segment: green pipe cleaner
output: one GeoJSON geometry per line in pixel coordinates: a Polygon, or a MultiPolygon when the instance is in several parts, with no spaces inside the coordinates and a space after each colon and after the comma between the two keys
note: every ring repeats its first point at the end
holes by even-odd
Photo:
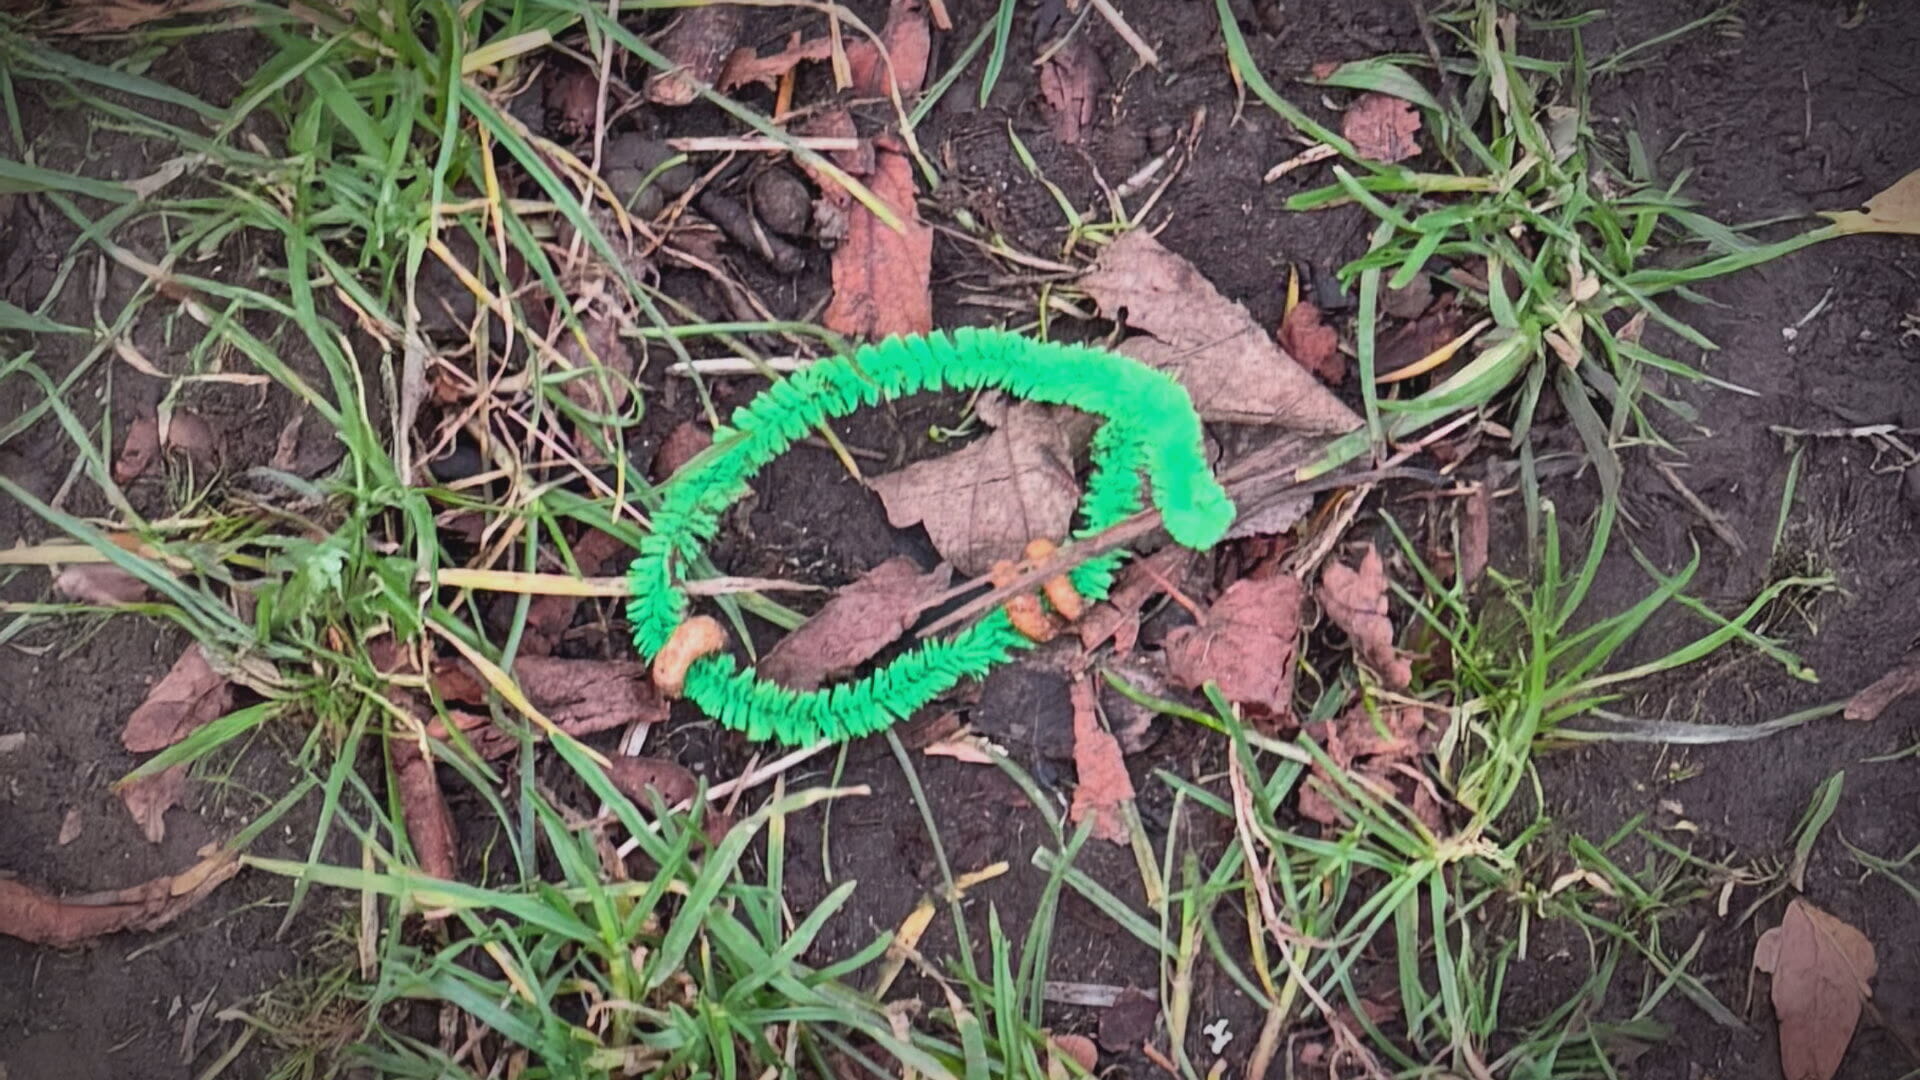
{"type": "MultiPolygon", "coordinates": [[[[1091,475],[1081,504],[1076,539],[1095,535],[1142,509],[1140,475],[1145,474],[1170,536],[1185,546],[1203,550],[1219,541],[1235,517],[1235,508],[1205,464],[1200,420],[1184,390],[1171,376],[1101,349],[1039,342],[1001,331],[962,328],[954,333],[895,338],[810,365],[764,391],[714,434],[713,446],[683,466],[665,486],[660,507],[629,571],[632,596],[628,608],[636,649],[650,662],[686,617],[688,598],[676,585],[675,565],[691,563],[717,531],[724,510],[748,493],[750,478],[822,421],[918,391],[996,389],[1028,400],[1072,406],[1107,418],[1090,443],[1091,475]]],[[[701,657],[689,668],[684,693],[709,716],[752,739],[799,745],[871,735],[914,713],[965,678],[978,678],[1032,643],[1012,626],[1004,610],[996,610],[949,639],[924,642],[863,679],[813,691],[792,690],[763,680],[724,653],[701,657]]],[[[1114,551],[1088,560],[1069,573],[1074,586],[1089,600],[1105,599],[1124,552],[1114,551]]]]}

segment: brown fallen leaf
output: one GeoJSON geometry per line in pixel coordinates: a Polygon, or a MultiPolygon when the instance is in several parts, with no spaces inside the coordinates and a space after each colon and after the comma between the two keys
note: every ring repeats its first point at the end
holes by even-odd
{"type": "MultiPolygon", "coordinates": [[[[573,622],[582,600],[579,596],[539,595],[529,605],[520,651],[520,656],[550,655],[573,622]]],[[[600,576],[630,553],[627,546],[612,535],[596,529],[589,529],[572,546],[574,563],[583,577],[600,576]]]]}
{"type": "Polygon", "coordinates": [[[687,420],[679,424],[664,438],[651,463],[650,476],[656,483],[664,482],[695,456],[712,446],[712,433],[697,421],[687,420]]]}
{"type": "MultiPolygon", "coordinates": [[[[690,770],[674,761],[648,757],[617,756],[613,761],[608,775],[616,787],[632,801],[636,808],[650,815],[660,806],[670,809],[683,803],[690,803],[699,793],[698,780],[690,770]]],[[[702,830],[710,844],[717,844],[731,829],[734,821],[714,804],[708,804],[702,812],[702,830]]]]}
{"type": "Polygon", "coordinates": [[[1066,46],[1055,51],[1039,69],[1038,82],[1051,129],[1060,145],[1079,146],[1094,120],[1097,102],[1108,86],[1108,72],[1086,34],[1074,34],[1066,46]]]}
{"type": "Polygon", "coordinates": [[[996,430],[955,452],[873,478],[869,484],[882,499],[890,524],[900,529],[923,524],[941,556],[961,573],[974,577],[986,573],[998,560],[1018,558],[1028,542],[1038,538],[1055,539],[1066,535],[1081,494],[1073,472],[1071,438],[1047,407],[1026,401],[1008,406],[1003,399],[991,398],[982,400],[977,413],[996,430]]]}
{"type": "Polygon", "coordinates": [[[168,924],[237,873],[241,865],[235,853],[211,847],[202,851],[202,860],[178,874],[160,877],[126,889],[60,898],[12,879],[0,878],[0,933],[37,945],[66,948],[96,937],[125,930],[150,931],[168,924]]]}
{"type": "Polygon", "coordinates": [[[831,57],[831,38],[822,37],[803,42],[798,31],[792,33],[787,45],[775,53],[763,56],[751,47],[735,48],[727,58],[716,81],[716,89],[724,93],[748,85],[759,85],[772,89],[790,71],[802,63],[824,61],[831,57]]]}
{"type": "Polygon", "coordinates": [[[833,295],[822,321],[829,328],[846,335],[877,340],[895,334],[926,333],[933,327],[930,282],[933,230],[919,218],[916,202],[917,190],[910,161],[895,142],[883,145],[877,139],[873,171],[867,182],[870,191],[900,219],[901,230],[891,229],[861,203],[846,207],[846,238],[834,251],[831,267],[833,295]]]}
{"type": "Polygon", "coordinates": [[[1244,579],[1229,585],[1196,626],[1177,628],[1165,640],[1169,675],[1176,684],[1195,689],[1213,681],[1228,700],[1250,707],[1268,730],[1291,718],[1294,661],[1303,593],[1299,581],[1290,574],[1280,574],[1262,580],[1244,579]]]}
{"type": "Polygon", "coordinates": [[[123,744],[129,751],[144,752],[159,750],[178,742],[196,729],[226,713],[232,706],[232,688],[226,679],[210,667],[198,643],[187,646],[170,670],[154,685],[143,702],[130,715],[122,735],[123,744]]]}
{"type": "Polygon", "coordinates": [[[1779,1049],[1784,1080],[1831,1080],[1839,1070],[1871,988],[1877,965],[1874,945],[1857,929],[1798,897],[1790,903],[1779,925],[1762,935],[1754,950],[1754,967],[1772,975],[1771,999],[1779,1027],[1779,1049]]]}
{"type": "Polygon", "coordinates": [[[64,568],[52,583],[55,591],[77,602],[103,607],[118,607],[142,603],[149,599],[150,593],[146,585],[129,572],[111,564],[96,563],[75,565],[64,568]]]}
{"type": "Polygon", "coordinates": [[[1845,717],[1850,720],[1870,722],[1878,718],[1886,709],[1899,700],[1920,690],[1920,650],[1909,653],[1896,665],[1873,683],[1850,698],[1844,710],[1845,717]]]}
{"type": "Polygon", "coordinates": [[[188,777],[188,765],[181,764],[117,788],[118,794],[132,817],[150,843],[159,844],[164,840],[166,830],[164,815],[166,811],[179,803],[185,794],[188,777]]]}
{"type": "Polygon", "coordinates": [[[1107,599],[1089,609],[1077,625],[1083,649],[1090,651],[1112,639],[1116,655],[1124,656],[1133,649],[1140,627],[1140,610],[1150,598],[1180,584],[1192,562],[1192,550],[1170,544],[1153,554],[1127,564],[1120,573],[1107,599]]]}
{"type": "Polygon", "coordinates": [[[113,480],[119,484],[125,484],[145,474],[159,458],[161,447],[157,416],[144,415],[132,421],[123,437],[121,447],[112,468],[113,480]]]}
{"type": "Polygon", "coordinates": [[[880,564],[837,592],[818,612],[782,639],[757,663],[760,676],[795,690],[815,690],[826,680],[845,675],[881,652],[912,626],[920,613],[944,592],[951,580],[951,568],[943,564],[923,574],[912,559],[899,555],[880,564]]]}
{"type": "Polygon", "coordinates": [[[1347,361],[1338,349],[1338,336],[1333,327],[1325,325],[1319,308],[1310,301],[1301,300],[1285,315],[1277,334],[1280,346],[1296,361],[1329,386],[1337,386],[1344,382],[1347,374],[1347,361]]]}
{"type": "Polygon", "coordinates": [[[1389,614],[1384,566],[1377,549],[1370,543],[1357,569],[1336,561],[1324,567],[1316,596],[1329,618],[1348,634],[1357,658],[1392,689],[1405,689],[1412,680],[1411,663],[1396,647],[1393,627],[1389,614]]]}
{"type": "Polygon", "coordinates": [[[1074,717],[1074,760],[1078,780],[1070,809],[1070,820],[1077,825],[1090,816],[1094,819],[1091,835],[1118,845],[1129,844],[1130,834],[1124,809],[1134,800],[1134,791],[1119,744],[1100,724],[1096,712],[1095,692],[1088,677],[1083,676],[1074,680],[1071,691],[1074,717]]]}
{"type": "Polygon", "coordinates": [[[886,21],[879,32],[880,47],[864,36],[848,44],[846,51],[852,91],[859,96],[885,97],[889,95],[888,64],[883,61],[880,49],[884,48],[891,65],[892,81],[903,97],[919,90],[925,80],[931,47],[931,32],[923,0],[892,0],[886,21]]]}
{"type": "Polygon", "coordinates": [[[1342,120],[1342,134],[1364,157],[1389,164],[1415,157],[1422,151],[1414,136],[1421,128],[1421,116],[1413,104],[1402,98],[1369,91],[1361,95],[1346,111],[1342,120]]]}
{"type": "Polygon", "coordinates": [[[663,106],[685,106],[697,98],[701,87],[715,81],[736,44],[743,22],[741,10],[728,4],[706,4],[689,9],[667,32],[657,47],[673,69],[656,73],[647,82],[646,93],[649,101],[663,106]]]}
{"type": "Polygon", "coordinates": [[[1094,299],[1102,315],[1146,332],[1122,343],[1118,351],[1173,374],[1186,387],[1203,419],[1218,421],[1273,425],[1311,433],[1339,433],[1358,427],[1361,419],[1282,349],[1257,325],[1243,306],[1221,295],[1186,259],[1168,250],[1145,230],[1135,230],[1111,242],[1079,285],[1094,299]]]}
{"type": "Polygon", "coordinates": [[[414,739],[399,736],[390,742],[395,778],[398,787],[408,841],[422,873],[441,880],[458,880],[458,834],[438,780],[437,768],[414,739]]]}

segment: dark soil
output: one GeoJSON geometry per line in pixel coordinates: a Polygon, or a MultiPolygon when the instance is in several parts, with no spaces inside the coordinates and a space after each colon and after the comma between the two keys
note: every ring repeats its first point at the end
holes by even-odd
{"type": "MultiPolygon", "coordinates": [[[[1820,673],[1817,686],[1739,648],[1620,707],[1637,715],[1738,725],[1844,697],[1881,675],[1920,635],[1915,579],[1920,483],[1860,440],[1810,440],[1781,552],[1769,551],[1791,455],[1771,424],[1813,429],[1884,423],[1920,428],[1920,349],[1901,324],[1920,311],[1920,248],[1909,238],[1859,238],[1827,244],[1704,288],[1713,303],[1683,313],[1722,347],[1705,365],[1757,394],[1666,387],[1699,409],[1700,432],[1668,420],[1687,484],[1747,541],[1730,552],[1636,449],[1628,453],[1627,540],[1668,571],[1703,553],[1692,591],[1720,611],[1735,611],[1771,580],[1792,572],[1832,573],[1840,589],[1771,616],[1771,626],[1820,673]]],[[[1063,235],[1058,207],[1013,156],[1004,133],[1011,121],[1048,177],[1082,208],[1144,163],[1204,106],[1200,150],[1159,204],[1160,238],[1267,325],[1278,324],[1289,264],[1318,284],[1363,249],[1370,220],[1356,209],[1289,215],[1282,201],[1325,175],[1312,168],[1267,186],[1260,175],[1299,148],[1287,126],[1252,99],[1239,116],[1209,2],[1119,3],[1162,54],[1163,71],[1129,75],[1132,54],[1096,21],[1089,29],[1114,83],[1082,150],[1054,145],[1031,78],[1029,15],[1023,6],[1004,76],[984,110],[963,78],[919,137],[950,177],[929,217],[965,207],[1028,252],[1053,255],[1063,235]]],[[[1688,189],[1718,219],[1741,222],[1854,204],[1920,164],[1920,7],[1875,3],[1860,27],[1843,28],[1851,3],[1749,4],[1737,35],[1701,33],[1597,89],[1603,138],[1637,130],[1664,178],[1691,169],[1688,189]]],[[[1607,748],[1550,755],[1540,766],[1550,814],[1564,832],[1602,838],[1635,816],[1692,822],[1694,849],[1735,865],[1786,857],[1790,833],[1821,782],[1845,769],[1845,792],[1807,870],[1806,895],[1864,930],[1880,949],[1875,999],[1888,1025],[1920,1032],[1920,906],[1885,878],[1866,877],[1839,840],[1896,858],[1920,843],[1915,759],[1865,762],[1920,740],[1920,700],[1859,726],[1833,717],[1764,741],[1689,748],[1607,748]]],[[[229,834],[288,783],[284,747],[256,744],[228,785],[204,784],[158,848],[144,841],[106,785],[135,763],[117,741],[125,716],[184,644],[175,632],[117,619],[37,630],[0,648],[0,733],[25,732],[26,744],[0,760],[0,871],[62,891],[115,888],[183,867],[200,844],[229,834]],[[56,845],[64,818],[78,808],[80,838],[56,845]]],[[[323,910],[278,938],[286,883],[248,872],[167,930],[55,952],[0,939],[0,1076],[194,1076],[238,1030],[211,1015],[326,958],[314,945],[323,910]],[[180,1061],[186,1015],[213,993],[193,1064],[180,1061]]],[[[936,860],[904,778],[883,741],[851,746],[842,782],[870,784],[874,794],[796,819],[789,830],[790,904],[802,912],[843,879],[861,888],[817,943],[817,957],[840,956],[894,926],[941,882],[936,860]]],[[[890,531],[878,503],[823,450],[798,449],[767,472],[757,503],[715,550],[729,570],[844,581],[895,553],[930,555],[924,535],[890,531]]],[[[965,901],[977,944],[993,906],[1012,937],[1023,935],[1044,880],[1030,860],[1050,837],[1026,798],[994,769],[914,756],[954,872],[1010,865],[965,901]]],[[[1244,6],[1242,25],[1264,72],[1284,92],[1321,112],[1317,91],[1290,81],[1321,61],[1424,50],[1404,2],[1244,6]]],[[[1718,1027],[1676,994],[1656,1012],[1675,1032],[1634,1064],[1632,1075],[1658,1078],[1777,1077],[1770,1010],[1758,1000],[1746,1031],[1718,1027]]],[[[1057,756],[1067,705],[1042,656],[988,684],[975,715],[1061,800],[1071,791],[1071,763],[1057,756]]],[[[1055,930],[1053,979],[1155,989],[1155,956],[1069,891],[1055,930]]],[[[1670,955],[1705,935],[1691,972],[1736,1013],[1745,1009],[1752,942],[1779,915],[1780,900],[1742,924],[1701,904],[1662,928],[1670,955]]],[[[0,196],[0,297],[31,308],[72,234],[32,198],[0,196]]],[[[1170,795],[1153,771],[1217,777],[1218,745],[1177,724],[1130,760],[1151,836],[1163,843],[1170,795]]],[[[846,440],[897,462],[938,452],[920,433],[960,417],[960,403],[932,399],[854,421],[846,440]]],[[[1506,1012],[1517,1019],[1553,1008],[1585,973],[1578,939],[1541,945],[1509,980],[1506,1012]]],[[[997,317],[965,299],[994,291],[978,253],[944,237],[935,246],[936,323],[948,327],[997,317]]],[[[47,420],[0,448],[0,470],[47,499],[73,463],[66,438],[47,420]]],[[[754,749],[694,717],[679,717],[651,746],[714,778],[734,775],[754,749]]],[[[1713,4],[1625,0],[1587,32],[1588,52],[1602,55],[1708,11],[1713,4]]],[[[242,398],[211,397],[202,405],[238,454],[269,455],[289,405],[277,389],[259,414],[242,398]]],[[[224,35],[176,51],[155,75],[224,101],[243,50],[224,35]],[[220,64],[181,58],[208,47],[220,64]]],[[[1236,1067],[1252,1044],[1259,1018],[1229,980],[1202,964],[1192,1027],[1228,1018],[1236,1067]]],[[[1863,1024],[1842,1077],[1895,1077],[1914,1067],[1889,1032],[1863,1024]]],[[[803,316],[828,287],[822,252],[799,279],[756,281],[776,315],[803,316]]],[[[80,152],[67,120],[27,97],[29,132],[44,164],[73,165],[80,152]]],[[[1651,583],[1623,549],[1603,567],[1592,609],[1616,612],[1644,596],[1651,583]]],[[[1141,902],[1131,853],[1092,843],[1077,865],[1125,899],[1141,902]]],[[[133,176],[156,165],[139,145],[96,132],[92,168],[133,176]]],[[[1625,662],[1660,656],[1704,627],[1676,616],[1652,626],[1625,662]]],[[[1549,484],[1564,521],[1582,529],[1594,499],[1589,476],[1549,484]]],[[[941,71],[993,5],[949,0],[958,24],[935,63],[941,71]]],[[[45,524],[12,504],[0,505],[0,544],[48,538],[45,524]]],[[[152,386],[115,371],[112,428],[121,431],[152,386]]],[[[293,818],[261,840],[267,853],[303,855],[312,819],[293,818]]],[[[88,423],[100,416],[104,363],[69,397],[88,423]]],[[[0,381],[0,423],[39,400],[18,377],[0,381]]],[[[44,342],[38,359],[57,380],[79,357],[66,342],[44,342]]],[[[45,578],[23,573],[0,588],[7,600],[40,599],[45,578]]],[[[55,316],[89,322],[86,291],[70,283],[55,316]]],[[[944,911],[920,948],[932,958],[955,951],[944,911]]],[[[648,418],[648,444],[692,408],[682,400],[648,418]]],[[[1517,500],[1497,504],[1497,537],[1517,538],[1517,500]]],[[[1066,1009],[1055,1026],[1092,1034],[1099,1014],[1066,1009]]],[[[1494,561],[1525,574],[1525,552],[1516,538],[1494,561]]],[[[788,784],[824,782],[832,760],[822,756],[788,784]]],[[[1141,1056],[1118,1056],[1130,1076],[1156,1072],[1141,1056]]],[[[80,482],[72,510],[101,512],[80,482]]],[[[729,315],[697,290],[690,302],[729,315]]],[[[1568,446],[1550,423],[1539,438],[1568,446]]]]}

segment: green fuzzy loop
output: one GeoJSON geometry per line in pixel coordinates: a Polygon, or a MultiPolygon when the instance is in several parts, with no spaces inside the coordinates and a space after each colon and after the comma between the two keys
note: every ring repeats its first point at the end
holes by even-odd
{"type": "MultiPolygon", "coordinates": [[[[1203,550],[1218,542],[1235,518],[1233,504],[1205,465],[1201,424],[1184,389],[1170,377],[1122,356],[1089,347],[1036,342],[1001,330],[962,329],[951,333],[891,339],[810,365],[759,395],[715,432],[714,445],[681,468],[670,480],[628,575],[633,595],[627,609],[637,650],[650,662],[686,617],[689,600],[676,584],[675,566],[692,561],[715,533],[725,510],[748,492],[752,476],[824,420],[910,394],[930,390],[996,388],[1027,400],[1073,406],[1106,418],[1090,446],[1091,472],[1074,537],[1097,535],[1142,509],[1141,476],[1145,476],[1170,536],[1185,546],[1203,550]]],[[[981,676],[1031,644],[998,609],[950,638],[925,642],[862,679],[821,690],[796,691],[762,680],[727,654],[702,657],[689,668],[684,694],[713,719],[752,738],[799,745],[871,735],[914,713],[964,680],[981,676]]],[[[1123,555],[1116,551],[1083,562],[1069,574],[1080,594],[1093,601],[1106,598],[1123,555]]]]}

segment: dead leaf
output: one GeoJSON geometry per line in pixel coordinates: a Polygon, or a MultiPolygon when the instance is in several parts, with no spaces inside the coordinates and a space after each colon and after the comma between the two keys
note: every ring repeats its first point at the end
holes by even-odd
{"type": "Polygon", "coordinates": [[[144,415],[132,421],[123,437],[121,447],[111,471],[115,483],[124,485],[145,474],[159,457],[161,447],[157,416],[144,415]]]}
{"type": "Polygon", "coordinates": [[[716,81],[716,89],[724,93],[748,85],[760,85],[770,89],[775,88],[781,78],[801,63],[828,60],[831,55],[831,39],[824,37],[802,42],[800,32],[792,32],[787,46],[771,55],[760,56],[755,49],[748,47],[737,48],[728,56],[716,81]]]}
{"type": "Polygon", "coordinates": [[[1395,647],[1394,632],[1388,611],[1387,581],[1382,560],[1376,548],[1370,543],[1357,569],[1332,561],[1323,570],[1317,596],[1328,617],[1345,631],[1351,640],[1356,657],[1393,689],[1405,689],[1411,682],[1411,662],[1395,647]]]}
{"type": "Polygon", "coordinates": [[[1864,210],[1824,211],[1820,214],[1830,219],[1835,230],[1842,235],[1864,233],[1891,233],[1920,235],[1920,170],[1914,170],[1864,203],[1864,210]]]}
{"type": "Polygon", "coordinates": [[[1081,494],[1074,475],[1070,436],[1047,407],[1024,401],[1009,406],[994,398],[980,403],[979,416],[997,430],[957,451],[874,478],[868,483],[883,501],[890,524],[899,529],[922,523],[942,557],[968,577],[984,574],[999,560],[1018,558],[1028,542],[1037,538],[1056,539],[1066,535],[1081,494]]]}
{"type": "Polygon", "coordinates": [[[1200,415],[1206,420],[1275,425],[1309,433],[1339,433],[1358,427],[1360,418],[1274,343],[1241,305],[1222,296],[1189,261],[1165,248],[1145,230],[1134,230],[1110,243],[1080,285],[1096,302],[1102,315],[1143,331],[1147,336],[1128,339],[1118,351],[1173,374],[1188,390],[1200,415]]]}
{"type": "Polygon", "coordinates": [[[931,32],[922,0],[891,0],[887,21],[879,32],[880,47],[864,37],[847,44],[846,51],[852,91],[858,96],[889,97],[888,65],[882,60],[880,49],[884,48],[891,65],[892,80],[903,98],[919,90],[924,82],[929,63],[931,32]]]}
{"type": "Polygon", "coordinates": [[[68,566],[54,579],[53,586],[56,592],[81,603],[104,607],[121,607],[145,602],[150,596],[147,586],[132,574],[115,565],[97,563],[68,566]]]}
{"type": "Polygon", "coordinates": [[[1074,34],[1065,46],[1055,51],[1041,67],[1038,76],[1039,87],[1053,133],[1060,145],[1079,146],[1094,120],[1097,102],[1108,86],[1107,71],[1086,34],[1074,34]]]}
{"type": "Polygon", "coordinates": [[[1077,825],[1091,815],[1094,820],[1092,835],[1118,845],[1127,845],[1130,837],[1124,810],[1134,800],[1134,790],[1117,740],[1101,727],[1096,712],[1095,692],[1088,676],[1082,676],[1074,681],[1071,689],[1074,733],[1074,759],[1078,780],[1070,809],[1070,820],[1077,825]]]}
{"type": "Polygon", "coordinates": [[[1152,1038],[1160,1017],[1160,1007],[1158,1001],[1129,986],[1113,1004],[1102,1012],[1098,1028],[1098,1037],[1101,1048],[1117,1053],[1135,1050],[1152,1038]]]}
{"type": "Polygon", "coordinates": [[[158,773],[119,787],[118,793],[127,809],[150,843],[159,844],[164,840],[166,830],[164,816],[166,811],[179,803],[185,794],[188,776],[188,765],[179,764],[158,773]]]}
{"type": "Polygon", "coordinates": [[[1389,164],[1416,157],[1422,150],[1414,137],[1421,127],[1421,116],[1413,104],[1402,98],[1375,92],[1361,94],[1342,118],[1342,134],[1364,157],[1389,164]]]}
{"type": "Polygon", "coordinates": [[[1226,698],[1283,721],[1291,718],[1294,661],[1303,593],[1299,581],[1290,574],[1281,574],[1261,580],[1245,579],[1232,583],[1212,605],[1198,625],[1176,629],[1166,639],[1169,676],[1179,685],[1196,689],[1212,681],[1226,698]]]}
{"type": "Polygon", "coordinates": [[[63,847],[69,845],[83,833],[85,821],[81,807],[76,806],[69,809],[64,817],[56,838],[56,845],[63,847]]]}
{"type": "Polygon", "coordinates": [[[393,764],[408,840],[421,872],[433,878],[449,881],[458,880],[458,834],[439,782],[434,762],[413,739],[402,737],[390,742],[393,764]]]}
{"type": "Polygon", "coordinates": [[[873,175],[866,182],[873,194],[899,218],[902,228],[897,231],[884,223],[861,203],[847,206],[846,238],[832,254],[833,297],[822,318],[827,327],[848,336],[877,340],[895,334],[904,335],[929,332],[933,326],[930,286],[932,230],[920,219],[916,204],[917,189],[909,159],[895,148],[876,146],[873,175]]]}
{"type": "Polygon", "coordinates": [[[1301,300],[1286,314],[1278,331],[1279,344],[1292,358],[1329,386],[1338,386],[1345,381],[1347,370],[1346,359],[1338,349],[1338,336],[1334,328],[1325,325],[1319,308],[1310,301],[1301,300]]]}
{"type": "Polygon", "coordinates": [[[1850,698],[1844,710],[1845,717],[1850,720],[1869,722],[1875,720],[1889,707],[1897,701],[1920,689],[1920,650],[1908,654],[1882,677],[1850,698]]]}
{"type": "MultiPolygon", "coordinates": [[[[520,651],[521,656],[550,655],[571,626],[582,601],[580,597],[553,595],[539,595],[529,605],[520,651]]],[[[574,563],[583,577],[599,576],[629,554],[628,546],[610,534],[596,529],[588,529],[572,547],[574,563]]]]}
{"type": "Polygon", "coordinates": [[[656,48],[674,68],[652,75],[647,84],[647,98],[654,103],[666,106],[684,106],[697,99],[701,86],[714,83],[735,46],[742,26],[742,16],[739,9],[727,4],[706,4],[689,9],[667,32],[656,48]]]}
{"type": "Polygon", "coordinates": [[[687,420],[676,426],[663,440],[656,452],[651,464],[650,475],[656,483],[664,482],[695,456],[712,446],[712,435],[703,425],[693,420],[687,420]]]}
{"type": "Polygon", "coordinates": [[[221,849],[203,853],[202,861],[177,875],[161,877],[126,889],[61,899],[15,880],[0,878],[0,933],[37,945],[65,948],[96,937],[125,930],[150,931],[168,924],[238,872],[240,865],[236,854],[221,849]]]}
{"type": "Polygon", "coordinates": [[[1784,1080],[1831,1080],[1838,1071],[1856,1027],[1877,966],[1874,946],[1859,930],[1798,897],[1789,904],[1780,925],[1764,933],[1754,949],[1754,967],[1772,975],[1771,999],[1778,1021],[1781,1064],[1784,1080]]]}
{"type": "Polygon", "coordinates": [[[129,717],[122,735],[123,745],[132,752],[147,752],[159,750],[178,742],[196,729],[226,713],[232,706],[232,689],[226,678],[211,668],[198,643],[188,646],[165,676],[159,680],[129,717]]]}
{"type": "Polygon", "coordinates": [[[1180,584],[1184,580],[1192,560],[1192,550],[1170,543],[1152,555],[1129,563],[1120,573],[1106,601],[1092,607],[1077,625],[1082,647],[1090,652],[1112,638],[1115,653],[1123,657],[1133,649],[1140,627],[1140,610],[1150,598],[1180,584]]]}
{"type": "Polygon", "coordinates": [[[922,611],[945,591],[951,579],[951,568],[943,564],[924,574],[912,559],[899,555],[880,564],[837,592],[818,612],[783,638],[757,663],[760,676],[795,690],[816,690],[824,681],[845,675],[881,652],[911,626],[922,611]]]}

